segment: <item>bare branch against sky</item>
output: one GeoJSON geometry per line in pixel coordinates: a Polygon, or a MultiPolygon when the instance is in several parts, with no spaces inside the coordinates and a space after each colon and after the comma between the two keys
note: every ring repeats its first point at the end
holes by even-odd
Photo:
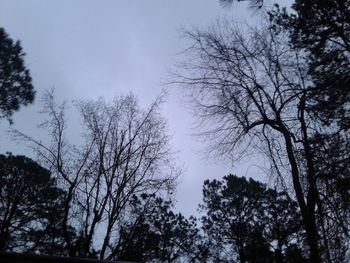
{"type": "MultiPolygon", "coordinates": [[[[37,96],[33,106],[28,107],[14,115],[14,127],[30,135],[44,136],[35,126],[41,122],[39,113],[40,100],[45,90],[55,88],[58,101],[84,99],[97,99],[101,97],[108,98],[132,92],[138,97],[142,107],[149,105],[165,86],[160,85],[166,77],[169,67],[179,58],[179,54],[188,44],[180,37],[182,28],[206,28],[219,17],[226,17],[240,22],[247,21],[260,20],[259,14],[252,15],[252,11],[246,8],[247,3],[242,3],[242,8],[224,8],[216,0],[172,1],[153,0],[149,1],[94,1],[28,0],[24,1],[0,0],[0,25],[6,29],[12,39],[20,40],[26,55],[26,62],[31,72],[37,96]]],[[[201,197],[201,188],[203,180],[207,178],[218,178],[230,172],[257,177],[263,180],[262,172],[255,167],[260,163],[239,164],[234,167],[228,161],[214,164],[203,159],[203,154],[198,154],[202,149],[202,143],[197,141],[192,137],[193,119],[184,107],[179,94],[171,90],[166,102],[162,107],[162,114],[168,120],[173,150],[177,153],[179,163],[184,163],[185,171],[180,180],[177,193],[178,205],[186,214],[195,213],[201,197]]],[[[0,153],[10,151],[16,154],[30,154],[24,147],[11,140],[5,131],[9,128],[6,123],[0,123],[0,153]]],[[[69,109],[68,118],[70,129],[70,140],[81,141],[81,131],[77,127],[78,113],[73,109],[69,109]]]]}

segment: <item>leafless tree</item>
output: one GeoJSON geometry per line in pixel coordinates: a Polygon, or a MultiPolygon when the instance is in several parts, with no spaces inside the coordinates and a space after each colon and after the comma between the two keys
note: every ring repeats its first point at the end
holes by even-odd
{"type": "Polygon", "coordinates": [[[304,51],[296,48],[292,48],[288,43],[288,34],[281,32],[277,32],[267,25],[256,28],[243,26],[226,21],[221,21],[209,31],[193,31],[186,33],[193,44],[185,51],[186,61],[177,74],[174,82],[183,86],[190,96],[194,110],[202,129],[201,133],[209,142],[209,152],[215,156],[234,158],[242,155],[253,146],[267,153],[273,167],[280,180],[286,184],[290,181],[301,211],[310,253],[311,262],[320,262],[326,257],[323,248],[321,226],[317,218],[319,212],[323,209],[320,202],[323,198],[319,186],[321,182],[317,176],[314,149],[310,140],[321,126],[313,121],[307,110],[312,83],[308,74],[306,57],[304,51]]]}
{"type": "Polygon", "coordinates": [[[249,2],[249,6],[254,9],[261,8],[264,6],[264,0],[232,0],[219,0],[220,3],[224,6],[229,6],[233,4],[235,2],[249,2]]]}
{"type": "Polygon", "coordinates": [[[44,100],[44,108],[49,118],[42,126],[50,131],[51,144],[47,145],[38,140],[17,131],[13,131],[13,135],[19,140],[25,142],[34,149],[42,163],[54,173],[67,193],[65,200],[65,212],[62,218],[62,224],[65,231],[65,240],[70,256],[90,256],[98,254],[99,259],[105,259],[113,250],[118,233],[119,225],[127,215],[129,202],[133,196],[142,193],[152,193],[173,190],[179,171],[174,164],[169,144],[169,137],[166,131],[166,121],[160,116],[159,107],[162,101],[162,97],[158,98],[147,110],[143,110],[138,106],[137,99],[132,95],[117,97],[110,104],[101,99],[97,101],[84,101],[76,102],[75,107],[79,110],[83,130],[82,145],[74,145],[69,143],[67,139],[69,135],[66,129],[65,104],[56,105],[52,93],[48,93],[44,100]],[[74,227],[77,231],[79,237],[73,238],[69,233],[69,227],[74,227]]]}

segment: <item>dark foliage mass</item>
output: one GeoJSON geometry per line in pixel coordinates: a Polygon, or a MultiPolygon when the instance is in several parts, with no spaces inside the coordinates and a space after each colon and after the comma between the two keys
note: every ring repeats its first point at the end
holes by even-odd
{"type": "Polygon", "coordinates": [[[310,110],[327,125],[332,125],[336,124],[343,129],[349,129],[350,125],[348,103],[350,99],[350,58],[349,54],[350,50],[350,2],[346,0],[334,1],[330,0],[322,1],[305,1],[297,0],[293,6],[296,14],[289,14],[285,9],[281,9],[277,6],[270,14],[271,18],[275,24],[290,32],[291,36],[290,42],[297,48],[301,48],[308,52],[309,64],[310,65],[309,72],[313,79],[313,87],[312,99],[315,101],[310,110]]]}
{"type": "Polygon", "coordinates": [[[56,182],[51,176],[49,171],[45,169],[29,158],[22,156],[9,155],[0,155],[0,250],[5,251],[37,251],[46,254],[61,254],[64,249],[64,245],[62,235],[62,231],[59,225],[59,221],[63,210],[62,201],[65,194],[64,190],[58,188],[56,182]]]}
{"type": "Polygon", "coordinates": [[[183,260],[190,262],[197,258],[202,251],[196,251],[196,242],[199,237],[199,230],[196,224],[196,220],[192,217],[188,219],[184,217],[181,213],[176,213],[171,210],[172,203],[154,195],[142,195],[140,198],[134,197],[133,204],[134,206],[132,215],[137,218],[134,225],[127,224],[121,230],[121,236],[122,244],[120,251],[119,259],[140,262],[179,262],[183,260]],[[145,203],[148,203],[148,209],[145,209],[145,203]]]}
{"type": "Polygon", "coordinates": [[[11,115],[19,109],[21,105],[26,105],[33,102],[35,93],[32,84],[32,80],[29,72],[24,63],[24,59],[25,53],[23,52],[19,41],[13,41],[8,35],[4,29],[0,27],[0,118],[5,118],[12,122],[11,115]]]}
{"type": "Polygon", "coordinates": [[[134,197],[134,204],[133,217],[137,218],[134,224],[127,224],[121,229],[119,253],[115,259],[143,262],[264,262],[306,262],[304,246],[305,238],[297,203],[290,198],[287,193],[278,191],[268,188],[263,184],[251,179],[247,180],[233,175],[228,175],[221,180],[205,181],[203,188],[203,202],[200,206],[200,210],[203,215],[200,225],[194,217],[186,218],[180,213],[175,213],[171,210],[172,206],[171,202],[155,196],[143,195],[139,198],[134,197]],[[145,202],[149,204],[145,210],[145,202]]]}
{"type": "MultiPolygon", "coordinates": [[[[296,203],[284,192],[275,191],[256,181],[229,175],[221,181],[205,181],[203,189],[204,199],[200,209],[204,213],[200,227],[195,217],[186,218],[180,213],[172,212],[173,203],[153,194],[143,194],[132,197],[129,217],[120,223],[119,236],[107,260],[124,260],[138,262],[232,262],[232,260],[242,262],[304,262],[305,252],[302,245],[304,241],[304,232],[302,228],[301,219],[296,203]]],[[[0,211],[0,251],[26,252],[60,256],[69,255],[70,249],[67,244],[61,222],[64,218],[64,199],[67,194],[51,176],[50,172],[26,156],[0,155],[1,198],[0,211]]],[[[76,240],[77,249],[84,249],[84,241],[80,239],[81,235],[76,227],[68,229],[72,240],[76,240]]],[[[89,257],[98,257],[100,251],[96,250],[95,255],[91,252],[89,257]]]]}
{"type": "Polygon", "coordinates": [[[204,231],[211,243],[211,256],[214,262],[230,262],[234,261],[243,262],[305,262],[303,248],[304,236],[300,213],[296,202],[291,199],[286,192],[279,192],[268,188],[263,184],[253,180],[238,177],[231,175],[227,175],[221,180],[205,181],[203,189],[204,202],[201,206],[202,210],[206,212],[202,219],[204,231]]]}
{"type": "Polygon", "coordinates": [[[308,62],[308,73],[313,81],[308,88],[308,100],[307,111],[315,122],[319,125],[315,132],[310,133],[310,141],[311,154],[315,161],[315,173],[318,179],[320,211],[319,218],[321,225],[328,225],[322,228],[323,241],[321,245],[327,252],[323,260],[327,262],[342,261],[347,249],[347,240],[349,236],[349,225],[350,155],[349,135],[350,122],[350,1],[346,0],[334,1],[329,0],[323,1],[304,1],[298,0],[292,5],[296,13],[291,14],[277,6],[270,13],[270,17],[275,29],[290,32],[290,43],[293,48],[302,50],[307,54],[308,62]]]}

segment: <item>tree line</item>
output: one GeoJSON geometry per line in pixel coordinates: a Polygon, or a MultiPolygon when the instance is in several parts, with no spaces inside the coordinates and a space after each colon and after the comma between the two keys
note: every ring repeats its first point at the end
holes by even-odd
{"type": "MultiPolygon", "coordinates": [[[[172,200],[152,193],[133,194],[128,201],[127,217],[120,217],[117,222],[119,227],[114,227],[110,234],[117,236],[103,253],[104,243],[98,245],[89,239],[86,222],[79,226],[79,219],[87,217],[87,211],[77,211],[73,218],[77,218],[75,224],[70,224],[68,229],[64,230],[65,210],[65,201],[69,193],[67,188],[62,188],[59,183],[49,171],[26,156],[0,155],[1,204],[0,209],[1,220],[0,237],[0,250],[63,256],[75,256],[113,260],[127,260],[137,262],[230,262],[238,260],[242,262],[306,262],[304,243],[305,232],[302,226],[300,211],[296,202],[285,192],[280,192],[252,179],[229,175],[220,180],[205,181],[203,187],[203,202],[200,206],[202,218],[198,219],[193,216],[187,218],[180,213],[174,212],[172,200]],[[68,243],[65,230],[69,233],[69,243],[68,243]],[[75,249],[72,255],[72,245],[75,249]]],[[[104,227],[109,227],[107,219],[104,227]]]]}
{"type": "MultiPolygon", "coordinates": [[[[134,94],[117,97],[110,103],[102,100],[74,102],[84,131],[81,144],[70,143],[67,133],[66,103],[56,104],[53,92],[47,92],[43,100],[46,119],[40,126],[50,133],[45,142],[16,130],[11,130],[14,139],[29,146],[37,156],[36,162],[24,156],[1,155],[0,250],[98,258],[111,260],[119,259],[148,262],[345,262],[349,259],[350,193],[349,161],[350,95],[350,1],[308,1],[296,0],[290,11],[277,5],[266,11],[265,21],[257,26],[243,26],[228,20],[220,20],[208,30],[193,30],[186,33],[191,44],[185,52],[185,60],[172,82],[183,87],[202,128],[199,132],[208,142],[208,155],[232,162],[250,152],[263,154],[269,165],[269,176],[274,179],[276,188],[272,189],[254,180],[228,175],[221,180],[205,181],[203,187],[203,201],[200,207],[201,218],[187,217],[173,211],[173,191],[180,171],[174,162],[167,133],[166,122],[160,115],[161,96],[148,109],[141,109],[134,94]]],[[[30,75],[23,62],[24,54],[19,42],[13,42],[2,28],[0,34],[0,116],[12,122],[11,115],[22,105],[32,103],[35,95],[30,75]]],[[[252,1],[252,7],[257,5],[264,12],[264,1],[252,1]]],[[[226,7],[234,1],[222,1],[226,7]]]]}

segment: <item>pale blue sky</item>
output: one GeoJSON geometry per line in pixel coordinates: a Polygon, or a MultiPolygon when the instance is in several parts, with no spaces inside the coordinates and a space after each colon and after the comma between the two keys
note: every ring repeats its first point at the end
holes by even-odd
{"type": "MultiPolygon", "coordinates": [[[[26,62],[31,72],[37,93],[37,98],[34,105],[24,108],[14,116],[15,123],[14,127],[31,135],[41,136],[36,127],[41,118],[38,112],[40,104],[40,97],[45,89],[56,88],[57,100],[92,99],[102,96],[107,99],[117,95],[132,92],[138,96],[142,105],[146,106],[165,88],[160,84],[166,81],[169,69],[181,57],[179,53],[186,47],[186,42],[180,37],[182,28],[206,28],[221,16],[241,22],[259,20],[259,16],[246,9],[246,3],[240,3],[239,8],[223,9],[217,0],[92,0],[0,0],[0,26],[5,28],[12,38],[21,40],[23,49],[27,53],[26,62]]],[[[168,119],[173,148],[180,163],[184,164],[185,169],[177,190],[178,209],[187,215],[195,213],[201,198],[202,183],[206,179],[219,178],[231,172],[240,175],[247,175],[264,180],[264,177],[252,160],[245,160],[233,167],[231,162],[209,163],[200,152],[203,145],[192,137],[193,119],[182,103],[180,91],[172,86],[167,100],[163,107],[163,116],[168,119]]],[[[14,153],[32,155],[23,146],[14,144],[6,134],[9,125],[3,121],[0,125],[0,153],[10,151],[14,153]]],[[[79,136],[78,132],[71,137],[78,140],[79,136]]]]}

